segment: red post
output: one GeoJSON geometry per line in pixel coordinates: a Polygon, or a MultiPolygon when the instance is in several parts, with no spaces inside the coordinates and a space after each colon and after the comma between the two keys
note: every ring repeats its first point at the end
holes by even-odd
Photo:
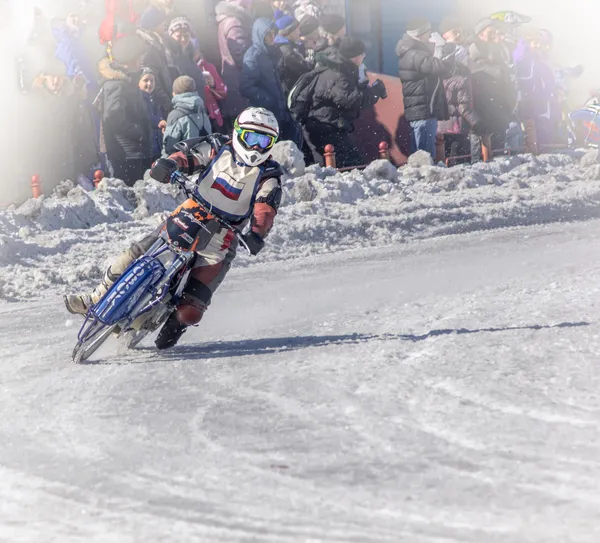
{"type": "Polygon", "coordinates": [[[324,147],[324,156],[325,166],[328,167],[336,168],[336,164],[335,149],[333,145],[329,144],[324,147]]]}
{"type": "Polygon", "coordinates": [[[493,153],[491,141],[491,136],[482,136],[482,157],[484,162],[489,162],[493,160],[493,153]]]}
{"type": "Polygon", "coordinates": [[[383,141],[379,143],[379,153],[380,159],[385,160],[390,160],[389,150],[389,146],[387,142],[383,141]]]}
{"type": "Polygon", "coordinates": [[[98,188],[99,183],[103,180],[104,176],[104,171],[102,170],[96,170],[94,173],[94,184],[95,188],[98,188]]]}
{"type": "Polygon", "coordinates": [[[30,186],[31,186],[33,198],[39,198],[42,194],[41,182],[40,181],[39,175],[36,174],[32,176],[30,186]]]}
{"type": "Polygon", "coordinates": [[[439,163],[440,162],[446,162],[445,149],[445,140],[443,134],[436,134],[435,142],[436,148],[436,154],[435,161],[439,163]]]}

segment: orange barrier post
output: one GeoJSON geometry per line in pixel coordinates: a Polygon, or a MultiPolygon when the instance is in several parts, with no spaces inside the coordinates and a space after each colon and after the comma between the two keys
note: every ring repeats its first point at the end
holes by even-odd
{"type": "Polygon", "coordinates": [[[325,166],[328,167],[336,168],[336,164],[335,149],[333,145],[329,144],[324,147],[324,156],[325,166]]]}
{"type": "Polygon", "coordinates": [[[96,170],[94,173],[94,184],[95,188],[98,188],[99,183],[103,180],[104,176],[104,171],[102,170],[96,170]]]}
{"type": "Polygon", "coordinates": [[[493,158],[493,152],[491,142],[491,136],[483,136],[481,142],[482,140],[482,157],[484,162],[490,162],[493,158]]]}
{"type": "Polygon", "coordinates": [[[38,198],[43,195],[42,194],[42,189],[40,179],[38,174],[32,176],[30,186],[31,186],[33,198],[38,198]]]}
{"type": "Polygon", "coordinates": [[[388,143],[384,141],[381,141],[378,148],[379,150],[379,155],[380,159],[386,160],[390,161],[389,147],[388,143]]]}
{"type": "Polygon", "coordinates": [[[446,160],[445,153],[445,143],[443,134],[436,134],[435,144],[436,146],[436,155],[435,160],[437,163],[442,162],[443,164],[446,160]]]}

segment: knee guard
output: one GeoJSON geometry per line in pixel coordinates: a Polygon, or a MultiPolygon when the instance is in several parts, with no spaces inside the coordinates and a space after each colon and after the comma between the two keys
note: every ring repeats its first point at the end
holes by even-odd
{"type": "Polygon", "coordinates": [[[177,320],[181,323],[188,326],[198,324],[201,320],[211,301],[212,297],[212,292],[210,288],[203,283],[192,277],[189,281],[187,285],[181,302],[177,308],[176,313],[177,320]]]}

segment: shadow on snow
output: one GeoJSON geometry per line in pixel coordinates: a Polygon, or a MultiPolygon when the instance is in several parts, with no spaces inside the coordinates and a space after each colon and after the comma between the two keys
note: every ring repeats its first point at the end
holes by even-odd
{"type": "MultiPolygon", "coordinates": [[[[435,329],[423,334],[360,334],[284,337],[256,339],[233,341],[223,341],[193,345],[185,345],[160,353],[160,361],[179,360],[198,360],[214,358],[224,358],[272,354],[315,347],[358,344],[373,341],[383,341],[398,340],[416,343],[441,336],[464,335],[483,333],[499,333],[517,331],[536,331],[591,326],[590,322],[568,322],[552,325],[529,325],[509,327],[495,327],[475,329],[435,329]]],[[[159,361],[154,359],[145,359],[138,362],[134,361],[113,362],[117,364],[129,364],[155,362],[159,361]]],[[[146,347],[137,350],[151,354],[155,349],[146,347]]],[[[110,364],[110,361],[89,361],[88,364],[110,364]]]]}

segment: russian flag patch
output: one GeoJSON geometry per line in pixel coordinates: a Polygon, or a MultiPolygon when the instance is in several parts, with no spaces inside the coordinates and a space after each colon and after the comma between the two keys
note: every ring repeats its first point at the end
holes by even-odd
{"type": "Polygon", "coordinates": [[[238,201],[238,200],[246,183],[241,183],[236,181],[229,175],[222,173],[214,180],[211,188],[219,191],[225,197],[234,201],[238,201]]]}

